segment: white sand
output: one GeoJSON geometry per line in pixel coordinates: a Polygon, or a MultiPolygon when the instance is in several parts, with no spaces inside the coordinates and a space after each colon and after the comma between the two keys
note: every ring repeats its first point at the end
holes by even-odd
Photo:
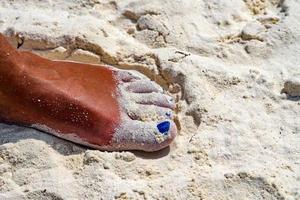
{"type": "MultiPolygon", "coordinates": [[[[171,85],[170,89],[179,100],[179,116],[181,131],[171,148],[157,153],[148,154],[139,152],[104,152],[87,149],[34,130],[13,126],[1,125],[0,142],[0,199],[182,199],[250,199],[300,199],[300,98],[287,96],[281,93],[282,89],[291,95],[300,95],[300,0],[283,0],[205,0],[201,1],[189,0],[122,0],[118,1],[100,0],[11,0],[0,2],[0,31],[10,35],[18,33],[25,37],[24,47],[46,57],[56,59],[69,59],[86,62],[111,64],[124,69],[136,69],[152,78],[165,87],[171,85]]],[[[16,38],[12,37],[12,42],[16,43],[16,38]]]]}

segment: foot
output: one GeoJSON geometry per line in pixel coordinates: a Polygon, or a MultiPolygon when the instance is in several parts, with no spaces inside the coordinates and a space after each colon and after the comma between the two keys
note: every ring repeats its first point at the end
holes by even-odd
{"type": "Polygon", "coordinates": [[[0,121],[32,127],[76,143],[102,150],[132,150],[157,151],[169,145],[176,135],[177,130],[172,118],[175,105],[174,100],[163,92],[161,87],[140,73],[133,71],[119,70],[113,67],[61,61],[52,61],[27,52],[20,52],[11,47],[2,35],[0,35],[0,121]]]}

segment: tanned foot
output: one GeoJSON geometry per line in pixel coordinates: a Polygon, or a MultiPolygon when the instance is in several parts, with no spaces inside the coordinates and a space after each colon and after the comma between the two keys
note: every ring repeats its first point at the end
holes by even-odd
{"type": "Polygon", "coordinates": [[[102,150],[132,150],[157,151],[169,145],[176,135],[177,130],[172,118],[172,111],[175,106],[173,99],[164,93],[161,87],[138,72],[121,70],[108,66],[93,65],[80,63],[61,61],[52,61],[24,51],[17,51],[7,42],[4,36],[0,34],[0,122],[27,126],[32,127],[76,143],[102,150]]]}

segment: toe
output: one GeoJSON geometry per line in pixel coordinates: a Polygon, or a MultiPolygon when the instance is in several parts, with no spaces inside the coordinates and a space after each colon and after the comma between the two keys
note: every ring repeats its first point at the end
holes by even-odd
{"type": "Polygon", "coordinates": [[[176,108],[175,107],[175,100],[171,96],[164,94],[158,93],[152,92],[154,93],[136,94],[134,97],[135,102],[139,104],[154,105],[155,105],[172,109],[176,108]]]}
{"type": "Polygon", "coordinates": [[[147,121],[156,121],[168,119],[172,119],[173,117],[173,112],[171,109],[157,106],[153,105],[144,105],[136,104],[134,105],[128,106],[126,111],[129,117],[134,120],[147,121]]]}
{"type": "Polygon", "coordinates": [[[117,73],[117,79],[123,82],[131,82],[136,80],[149,79],[149,78],[142,74],[136,71],[132,70],[118,70],[117,73]]]}
{"type": "Polygon", "coordinates": [[[118,129],[114,136],[112,145],[113,145],[115,149],[128,150],[141,150],[150,152],[153,151],[157,151],[164,148],[170,144],[174,139],[177,133],[177,129],[175,123],[170,120],[163,120],[165,121],[152,122],[130,121],[123,124],[123,126],[118,129]]]}
{"type": "Polygon", "coordinates": [[[131,82],[127,84],[126,89],[128,91],[136,93],[149,93],[153,92],[162,93],[163,91],[163,90],[158,84],[153,81],[147,80],[136,80],[138,81],[131,82]]]}

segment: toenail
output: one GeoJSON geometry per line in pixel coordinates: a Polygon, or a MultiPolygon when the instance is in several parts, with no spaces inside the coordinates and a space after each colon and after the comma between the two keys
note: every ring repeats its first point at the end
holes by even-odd
{"type": "Polygon", "coordinates": [[[167,112],[166,115],[166,116],[171,117],[171,112],[167,112]]]}
{"type": "Polygon", "coordinates": [[[170,122],[169,121],[165,121],[160,123],[157,125],[157,127],[160,133],[165,134],[163,135],[167,135],[170,128],[170,122]]]}
{"type": "Polygon", "coordinates": [[[168,95],[167,99],[170,103],[174,103],[174,98],[169,96],[168,95]]]}

